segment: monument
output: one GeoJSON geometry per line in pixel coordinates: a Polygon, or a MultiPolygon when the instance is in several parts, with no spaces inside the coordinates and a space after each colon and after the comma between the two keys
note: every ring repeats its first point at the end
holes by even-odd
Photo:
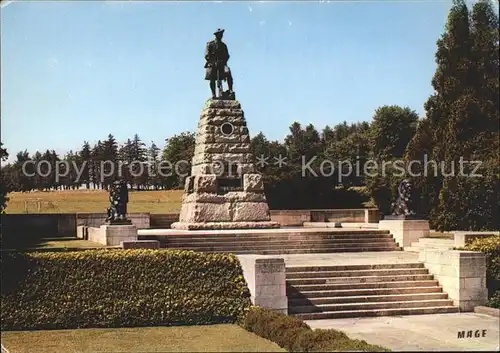
{"type": "Polygon", "coordinates": [[[429,222],[424,217],[417,215],[413,209],[414,199],[412,183],[406,179],[401,181],[398,187],[398,197],[392,204],[392,214],[384,217],[384,219],[379,222],[379,230],[389,230],[400,247],[409,247],[420,238],[429,236],[430,232],[429,222]]]}
{"type": "Polygon", "coordinates": [[[392,214],[383,218],[387,220],[404,219],[423,219],[417,215],[413,209],[414,200],[413,202],[413,187],[410,181],[406,180],[401,181],[398,187],[398,196],[396,200],[391,204],[392,210],[392,214]]]}
{"type": "Polygon", "coordinates": [[[131,224],[131,221],[127,219],[126,214],[127,214],[128,192],[128,188],[126,182],[123,180],[117,180],[113,182],[110,188],[110,192],[109,199],[111,204],[107,211],[107,215],[106,222],[109,224],[131,224]]]}
{"type": "Polygon", "coordinates": [[[232,229],[279,228],[279,223],[271,221],[269,209],[264,191],[262,176],[255,171],[254,159],[250,147],[250,138],[241,104],[236,100],[232,85],[232,76],[227,64],[229,53],[225,44],[221,41],[224,30],[220,29],[214,33],[216,39],[207,43],[205,55],[206,80],[209,80],[213,97],[207,101],[201,113],[196,135],[195,147],[190,176],[186,178],[179,222],[173,223],[171,227],[175,229],[201,230],[210,229],[232,229]],[[221,81],[226,81],[229,89],[224,92],[221,81]]]}

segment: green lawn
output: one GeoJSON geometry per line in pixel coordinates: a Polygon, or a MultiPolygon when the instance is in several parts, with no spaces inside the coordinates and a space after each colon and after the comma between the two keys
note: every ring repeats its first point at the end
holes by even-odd
{"type": "Polygon", "coordinates": [[[218,325],[194,326],[103,329],[53,330],[39,331],[1,332],[2,343],[9,352],[16,353],[62,353],[99,353],[128,352],[132,353],[161,352],[285,352],[285,350],[273,343],[243,329],[237,325],[222,324],[218,325]]]}

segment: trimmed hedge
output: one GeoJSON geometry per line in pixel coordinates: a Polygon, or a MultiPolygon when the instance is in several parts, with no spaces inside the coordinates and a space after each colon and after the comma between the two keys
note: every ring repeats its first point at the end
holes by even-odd
{"type": "Polygon", "coordinates": [[[372,352],[389,351],[388,349],[378,346],[369,344],[363,340],[354,340],[349,338],[345,333],[331,329],[326,330],[322,329],[313,330],[303,321],[295,317],[289,316],[273,311],[256,307],[252,307],[240,325],[247,330],[254,333],[259,336],[274,342],[283,348],[290,352],[321,352],[344,351],[363,351],[372,352]]]}
{"type": "Polygon", "coordinates": [[[156,250],[90,250],[73,252],[6,253],[2,255],[1,330],[65,329],[69,328],[163,326],[189,324],[205,324],[234,322],[243,316],[251,305],[249,292],[238,259],[232,254],[207,254],[190,251],[156,250]]]}
{"type": "Polygon", "coordinates": [[[500,235],[495,235],[488,237],[475,238],[471,243],[461,249],[472,251],[479,251],[486,254],[486,264],[487,268],[486,272],[487,280],[487,284],[490,300],[487,306],[499,307],[500,299],[500,235]]]}

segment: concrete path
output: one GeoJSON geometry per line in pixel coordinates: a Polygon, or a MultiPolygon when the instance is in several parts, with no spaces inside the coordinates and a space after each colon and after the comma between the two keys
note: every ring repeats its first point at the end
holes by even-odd
{"type": "Polygon", "coordinates": [[[418,254],[409,252],[397,251],[385,251],[383,252],[358,252],[336,253],[301,254],[269,255],[238,255],[238,257],[271,258],[283,258],[287,267],[298,266],[326,266],[349,265],[389,264],[400,263],[418,263],[418,254]]]}
{"type": "Polygon", "coordinates": [[[358,318],[305,321],[311,328],[335,329],[345,332],[350,338],[364,340],[372,344],[377,344],[396,351],[500,351],[500,340],[499,333],[500,323],[499,318],[475,313],[459,313],[457,314],[443,314],[364,318],[358,318]],[[458,333],[465,330],[465,338],[458,338],[458,333]],[[467,331],[472,331],[472,337],[467,337],[467,331]],[[475,337],[476,331],[480,337],[475,337]],[[482,337],[483,331],[486,336],[482,337]]]}

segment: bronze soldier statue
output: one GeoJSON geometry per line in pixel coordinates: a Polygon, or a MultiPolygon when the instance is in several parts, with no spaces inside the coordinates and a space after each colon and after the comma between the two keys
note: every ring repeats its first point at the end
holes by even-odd
{"type": "Polygon", "coordinates": [[[106,221],[110,223],[131,223],[126,217],[127,212],[128,194],[128,188],[126,182],[123,180],[117,180],[111,185],[110,192],[110,197],[109,195],[111,206],[107,210],[108,217],[107,217],[106,221]]]}
{"type": "Polygon", "coordinates": [[[229,99],[234,99],[233,84],[233,80],[230,69],[227,65],[227,63],[230,57],[226,44],[222,40],[224,29],[219,29],[214,33],[215,39],[207,43],[205,51],[205,59],[206,61],[205,66],[206,70],[205,79],[210,81],[210,87],[212,94],[212,99],[217,99],[216,90],[216,82],[218,90],[219,97],[229,99]],[[226,81],[228,86],[228,92],[223,92],[222,81],[226,81]]]}

